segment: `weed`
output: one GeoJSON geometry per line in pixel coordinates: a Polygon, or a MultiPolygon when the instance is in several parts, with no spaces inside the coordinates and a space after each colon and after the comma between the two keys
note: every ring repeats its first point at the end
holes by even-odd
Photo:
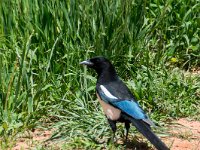
{"type": "Polygon", "coordinates": [[[111,0],[91,1],[71,0],[63,1],[2,0],[0,7],[0,115],[0,132],[2,149],[8,147],[13,137],[19,132],[40,126],[52,124],[58,130],[51,138],[62,138],[71,143],[68,145],[74,148],[103,147],[103,145],[94,144],[100,139],[107,139],[111,137],[111,133],[97,101],[95,93],[95,73],[79,66],[79,62],[96,55],[103,55],[111,59],[115,65],[120,76],[128,85],[139,101],[142,106],[151,116],[156,122],[163,121],[167,118],[172,117],[197,116],[199,113],[199,91],[200,83],[199,76],[185,76],[182,69],[190,69],[199,65],[199,52],[200,48],[199,41],[199,1],[194,0],[188,1],[181,1],[171,0],[163,1],[159,0],[149,1],[131,1],[111,0]]]}

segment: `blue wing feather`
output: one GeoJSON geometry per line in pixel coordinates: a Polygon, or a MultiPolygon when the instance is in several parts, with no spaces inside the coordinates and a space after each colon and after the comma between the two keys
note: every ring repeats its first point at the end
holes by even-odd
{"type": "Polygon", "coordinates": [[[124,100],[122,101],[111,103],[115,106],[119,108],[124,112],[136,119],[146,119],[147,117],[145,113],[136,101],[130,100],[124,100]]]}

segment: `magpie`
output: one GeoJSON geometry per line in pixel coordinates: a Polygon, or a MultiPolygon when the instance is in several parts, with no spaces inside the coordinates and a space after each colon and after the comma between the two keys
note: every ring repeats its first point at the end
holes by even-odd
{"type": "Polygon", "coordinates": [[[142,108],[140,106],[136,100],[134,96],[128,88],[118,76],[116,71],[114,67],[111,63],[107,58],[100,56],[98,56],[81,62],[80,64],[84,65],[95,70],[98,76],[97,78],[96,89],[96,94],[110,125],[111,128],[113,132],[113,138],[115,137],[115,133],[117,129],[116,124],[117,122],[121,122],[125,124],[126,132],[126,139],[127,141],[130,125],[131,122],[137,129],[140,132],[159,150],[169,150],[169,149],[152,131],[150,126],[154,126],[154,124],[149,118],[142,108]]]}

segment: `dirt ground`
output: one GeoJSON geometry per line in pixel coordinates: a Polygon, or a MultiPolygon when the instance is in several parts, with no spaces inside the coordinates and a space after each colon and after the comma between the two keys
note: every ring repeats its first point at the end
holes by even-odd
{"type": "MultiPolygon", "coordinates": [[[[167,127],[167,136],[161,138],[170,148],[172,150],[200,150],[200,121],[192,121],[186,118],[182,118],[182,119],[177,120],[170,123],[167,127]]],[[[34,147],[39,145],[48,146],[48,143],[44,143],[45,140],[51,137],[52,131],[47,131],[39,130],[39,129],[28,133],[30,134],[26,135],[28,136],[20,137],[18,138],[17,142],[12,149],[13,150],[19,150],[24,149],[22,150],[34,149],[34,147]]],[[[140,147],[141,148],[133,148],[136,149],[141,149],[145,150],[150,149],[152,149],[147,146],[140,147]]],[[[133,149],[131,148],[126,148],[129,149],[133,149]]]]}
{"type": "Polygon", "coordinates": [[[198,121],[191,121],[188,119],[183,118],[176,121],[171,125],[168,127],[169,131],[170,134],[171,132],[171,136],[163,138],[162,139],[167,145],[171,146],[171,150],[200,150],[200,122],[198,121]]]}

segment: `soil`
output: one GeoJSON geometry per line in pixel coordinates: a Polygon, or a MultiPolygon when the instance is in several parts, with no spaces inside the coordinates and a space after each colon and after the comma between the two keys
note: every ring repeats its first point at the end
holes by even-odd
{"type": "Polygon", "coordinates": [[[12,149],[13,150],[28,150],[32,149],[37,146],[38,148],[38,145],[44,145],[44,141],[50,138],[52,133],[54,132],[52,130],[48,130],[36,129],[36,130],[25,132],[27,133],[23,133],[23,134],[18,136],[17,141],[15,145],[12,149]]]}
{"type": "MultiPolygon", "coordinates": [[[[172,150],[200,150],[200,121],[193,121],[186,118],[182,118],[182,119],[177,120],[170,123],[167,127],[167,134],[163,137],[161,137],[162,141],[167,144],[170,148],[172,150]]],[[[25,150],[32,149],[37,146],[40,145],[44,147],[48,146],[49,142],[45,143],[44,141],[50,138],[53,132],[52,130],[48,131],[40,130],[42,129],[39,129],[29,132],[28,131],[26,136],[19,136],[16,143],[12,149],[13,150],[19,150],[23,149],[25,150]]],[[[129,150],[133,149],[138,150],[138,149],[143,150],[154,149],[145,142],[140,139],[136,139],[136,141],[127,143],[127,149],[129,150]]]]}
{"type": "Polygon", "coordinates": [[[200,150],[200,122],[198,121],[192,121],[188,119],[183,118],[176,121],[168,127],[169,131],[168,131],[171,135],[164,138],[162,138],[165,143],[170,146],[171,144],[171,150],[200,150]]]}

